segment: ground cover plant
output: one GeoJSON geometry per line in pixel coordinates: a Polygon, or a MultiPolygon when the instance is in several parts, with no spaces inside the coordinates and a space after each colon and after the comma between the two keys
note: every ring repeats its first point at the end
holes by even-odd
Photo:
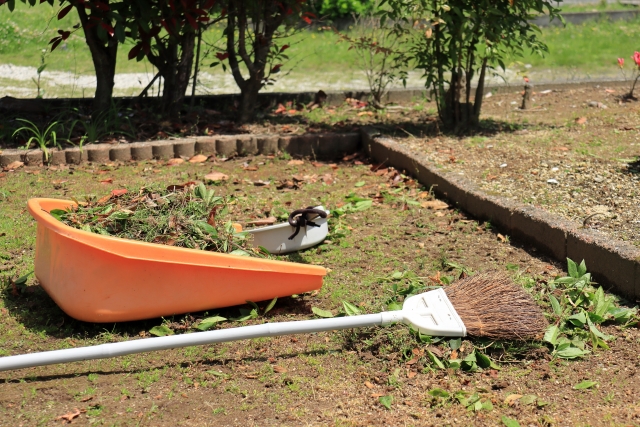
{"type": "Polygon", "coordinates": [[[545,342],[519,343],[459,339],[443,340],[414,334],[403,326],[263,339],[1,373],[0,409],[4,417],[29,425],[68,420],[107,424],[200,425],[211,423],[226,425],[368,424],[513,425],[609,422],[634,422],[633,378],[640,336],[633,324],[635,313],[614,297],[590,284],[584,265],[569,263],[568,275],[562,266],[439,201],[412,179],[384,165],[369,165],[364,158],[351,156],[344,162],[336,164],[285,158],[258,157],[196,163],[152,162],[18,170],[1,176],[4,218],[0,221],[0,255],[5,261],[0,325],[3,355],[127,340],[152,334],[185,333],[194,330],[385,310],[424,287],[446,285],[460,276],[490,269],[504,271],[537,298],[557,332],[550,328],[545,342]],[[26,198],[36,196],[100,199],[118,189],[201,181],[213,170],[230,178],[212,187],[218,197],[232,195],[236,203],[229,205],[229,217],[242,224],[270,216],[284,218],[295,207],[321,203],[332,211],[330,235],[322,246],[280,258],[323,265],[331,270],[320,292],[216,311],[113,325],[85,324],[65,316],[40,288],[32,275],[23,278],[32,268],[35,229],[33,221],[24,221],[26,198]]]}

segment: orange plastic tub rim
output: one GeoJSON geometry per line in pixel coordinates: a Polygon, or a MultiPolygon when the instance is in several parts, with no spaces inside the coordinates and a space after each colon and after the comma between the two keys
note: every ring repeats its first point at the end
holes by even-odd
{"type": "Polygon", "coordinates": [[[67,226],[49,214],[52,209],[64,209],[75,206],[75,202],[55,199],[34,198],[28,201],[28,210],[37,222],[35,274],[41,285],[66,314],[79,320],[93,322],[115,322],[145,319],[243,304],[247,301],[261,301],[320,289],[326,270],[321,267],[288,262],[261,259],[154,244],[95,234],[67,226]]]}

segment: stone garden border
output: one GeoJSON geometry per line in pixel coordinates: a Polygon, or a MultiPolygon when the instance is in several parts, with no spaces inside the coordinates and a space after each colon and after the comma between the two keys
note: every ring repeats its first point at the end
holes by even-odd
{"type": "MultiPolygon", "coordinates": [[[[187,138],[116,144],[89,144],[81,149],[74,147],[61,150],[50,150],[48,164],[54,166],[69,164],[76,165],[85,162],[106,163],[112,161],[136,161],[156,159],[184,158],[188,159],[196,154],[211,155],[228,158],[236,156],[269,155],[284,151],[297,156],[315,158],[321,160],[338,159],[359,149],[361,136],[357,131],[349,133],[332,133],[293,135],[251,135],[247,134],[207,136],[187,138]]],[[[0,152],[0,168],[4,168],[16,161],[22,162],[28,166],[41,166],[45,164],[45,156],[41,150],[5,149],[0,152]]]]}
{"type": "MultiPolygon", "coordinates": [[[[430,163],[425,155],[408,149],[400,143],[381,135],[372,127],[363,127],[360,132],[293,135],[224,135],[119,144],[91,144],[81,150],[74,148],[50,152],[50,165],[79,164],[85,161],[100,163],[119,161],[181,158],[188,158],[196,154],[213,155],[224,157],[274,154],[284,151],[293,156],[325,160],[339,159],[362,148],[375,161],[402,171],[414,177],[422,184],[433,189],[437,194],[446,198],[454,205],[479,219],[488,220],[507,234],[533,245],[564,264],[567,257],[579,261],[584,259],[595,279],[633,300],[640,298],[640,249],[628,243],[614,239],[600,232],[580,228],[578,224],[548,213],[542,209],[483,192],[471,181],[451,172],[442,172],[430,163]]],[[[44,156],[41,150],[8,150],[0,151],[0,167],[5,167],[15,161],[21,161],[30,166],[44,165],[44,156]]]]}
{"type": "Polygon", "coordinates": [[[441,172],[423,154],[410,150],[398,142],[380,135],[374,128],[368,127],[362,129],[363,149],[375,161],[395,168],[415,177],[420,183],[428,187],[432,186],[435,193],[449,199],[455,206],[479,219],[489,220],[494,225],[511,236],[531,244],[564,264],[567,257],[577,261],[584,259],[589,270],[597,281],[614,289],[619,293],[634,301],[640,297],[640,249],[626,242],[612,238],[600,232],[581,228],[578,224],[564,219],[539,208],[514,201],[510,199],[490,195],[480,190],[475,183],[452,172],[441,172]]]}

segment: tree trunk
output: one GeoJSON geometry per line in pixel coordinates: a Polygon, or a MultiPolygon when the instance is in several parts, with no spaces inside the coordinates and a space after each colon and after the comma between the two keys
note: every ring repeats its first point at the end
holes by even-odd
{"type": "Polygon", "coordinates": [[[162,96],[163,100],[163,111],[169,118],[177,118],[181,111],[189,82],[193,62],[196,32],[184,32],[178,39],[171,37],[166,45],[161,47],[157,55],[150,54],[147,56],[149,60],[158,70],[164,81],[163,92],[162,96]]]}
{"type": "Polygon", "coordinates": [[[259,91],[261,87],[261,82],[251,79],[246,81],[241,89],[240,104],[238,114],[238,121],[241,123],[245,123],[253,119],[254,112],[257,102],[259,91]]]}
{"type": "Polygon", "coordinates": [[[113,92],[118,42],[115,37],[111,37],[106,44],[97,36],[97,25],[88,29],[89,19],[82,3],[76,8],[80,19],[83,26],[86,42],[90,50],[96,75],[96,90],[93,103],[93,113],[104,111],[110,108],[113,92]]]}
{"type": "Polygon", "coordinates": [[[472,122],[476,126],[479,122],[479,120],[482,104],[484,97],[484,87],[486,71],[487,64],[487,60],[486,56],[483,60],[475,95],[473,115],[472,122]]]}

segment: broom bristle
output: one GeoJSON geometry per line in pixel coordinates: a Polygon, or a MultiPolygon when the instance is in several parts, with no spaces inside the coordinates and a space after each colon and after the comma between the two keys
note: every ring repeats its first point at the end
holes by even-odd
{"type": "Polygon", "coordinates": [[[493,339],[510,339],[523,340],[541,338],[548,324],[542,312],[533,299],[525,290],[503,274],[494,272],[476,274],[455,282],[444,289],[454,308],[466,327],[468,335],[493,339]]]}

